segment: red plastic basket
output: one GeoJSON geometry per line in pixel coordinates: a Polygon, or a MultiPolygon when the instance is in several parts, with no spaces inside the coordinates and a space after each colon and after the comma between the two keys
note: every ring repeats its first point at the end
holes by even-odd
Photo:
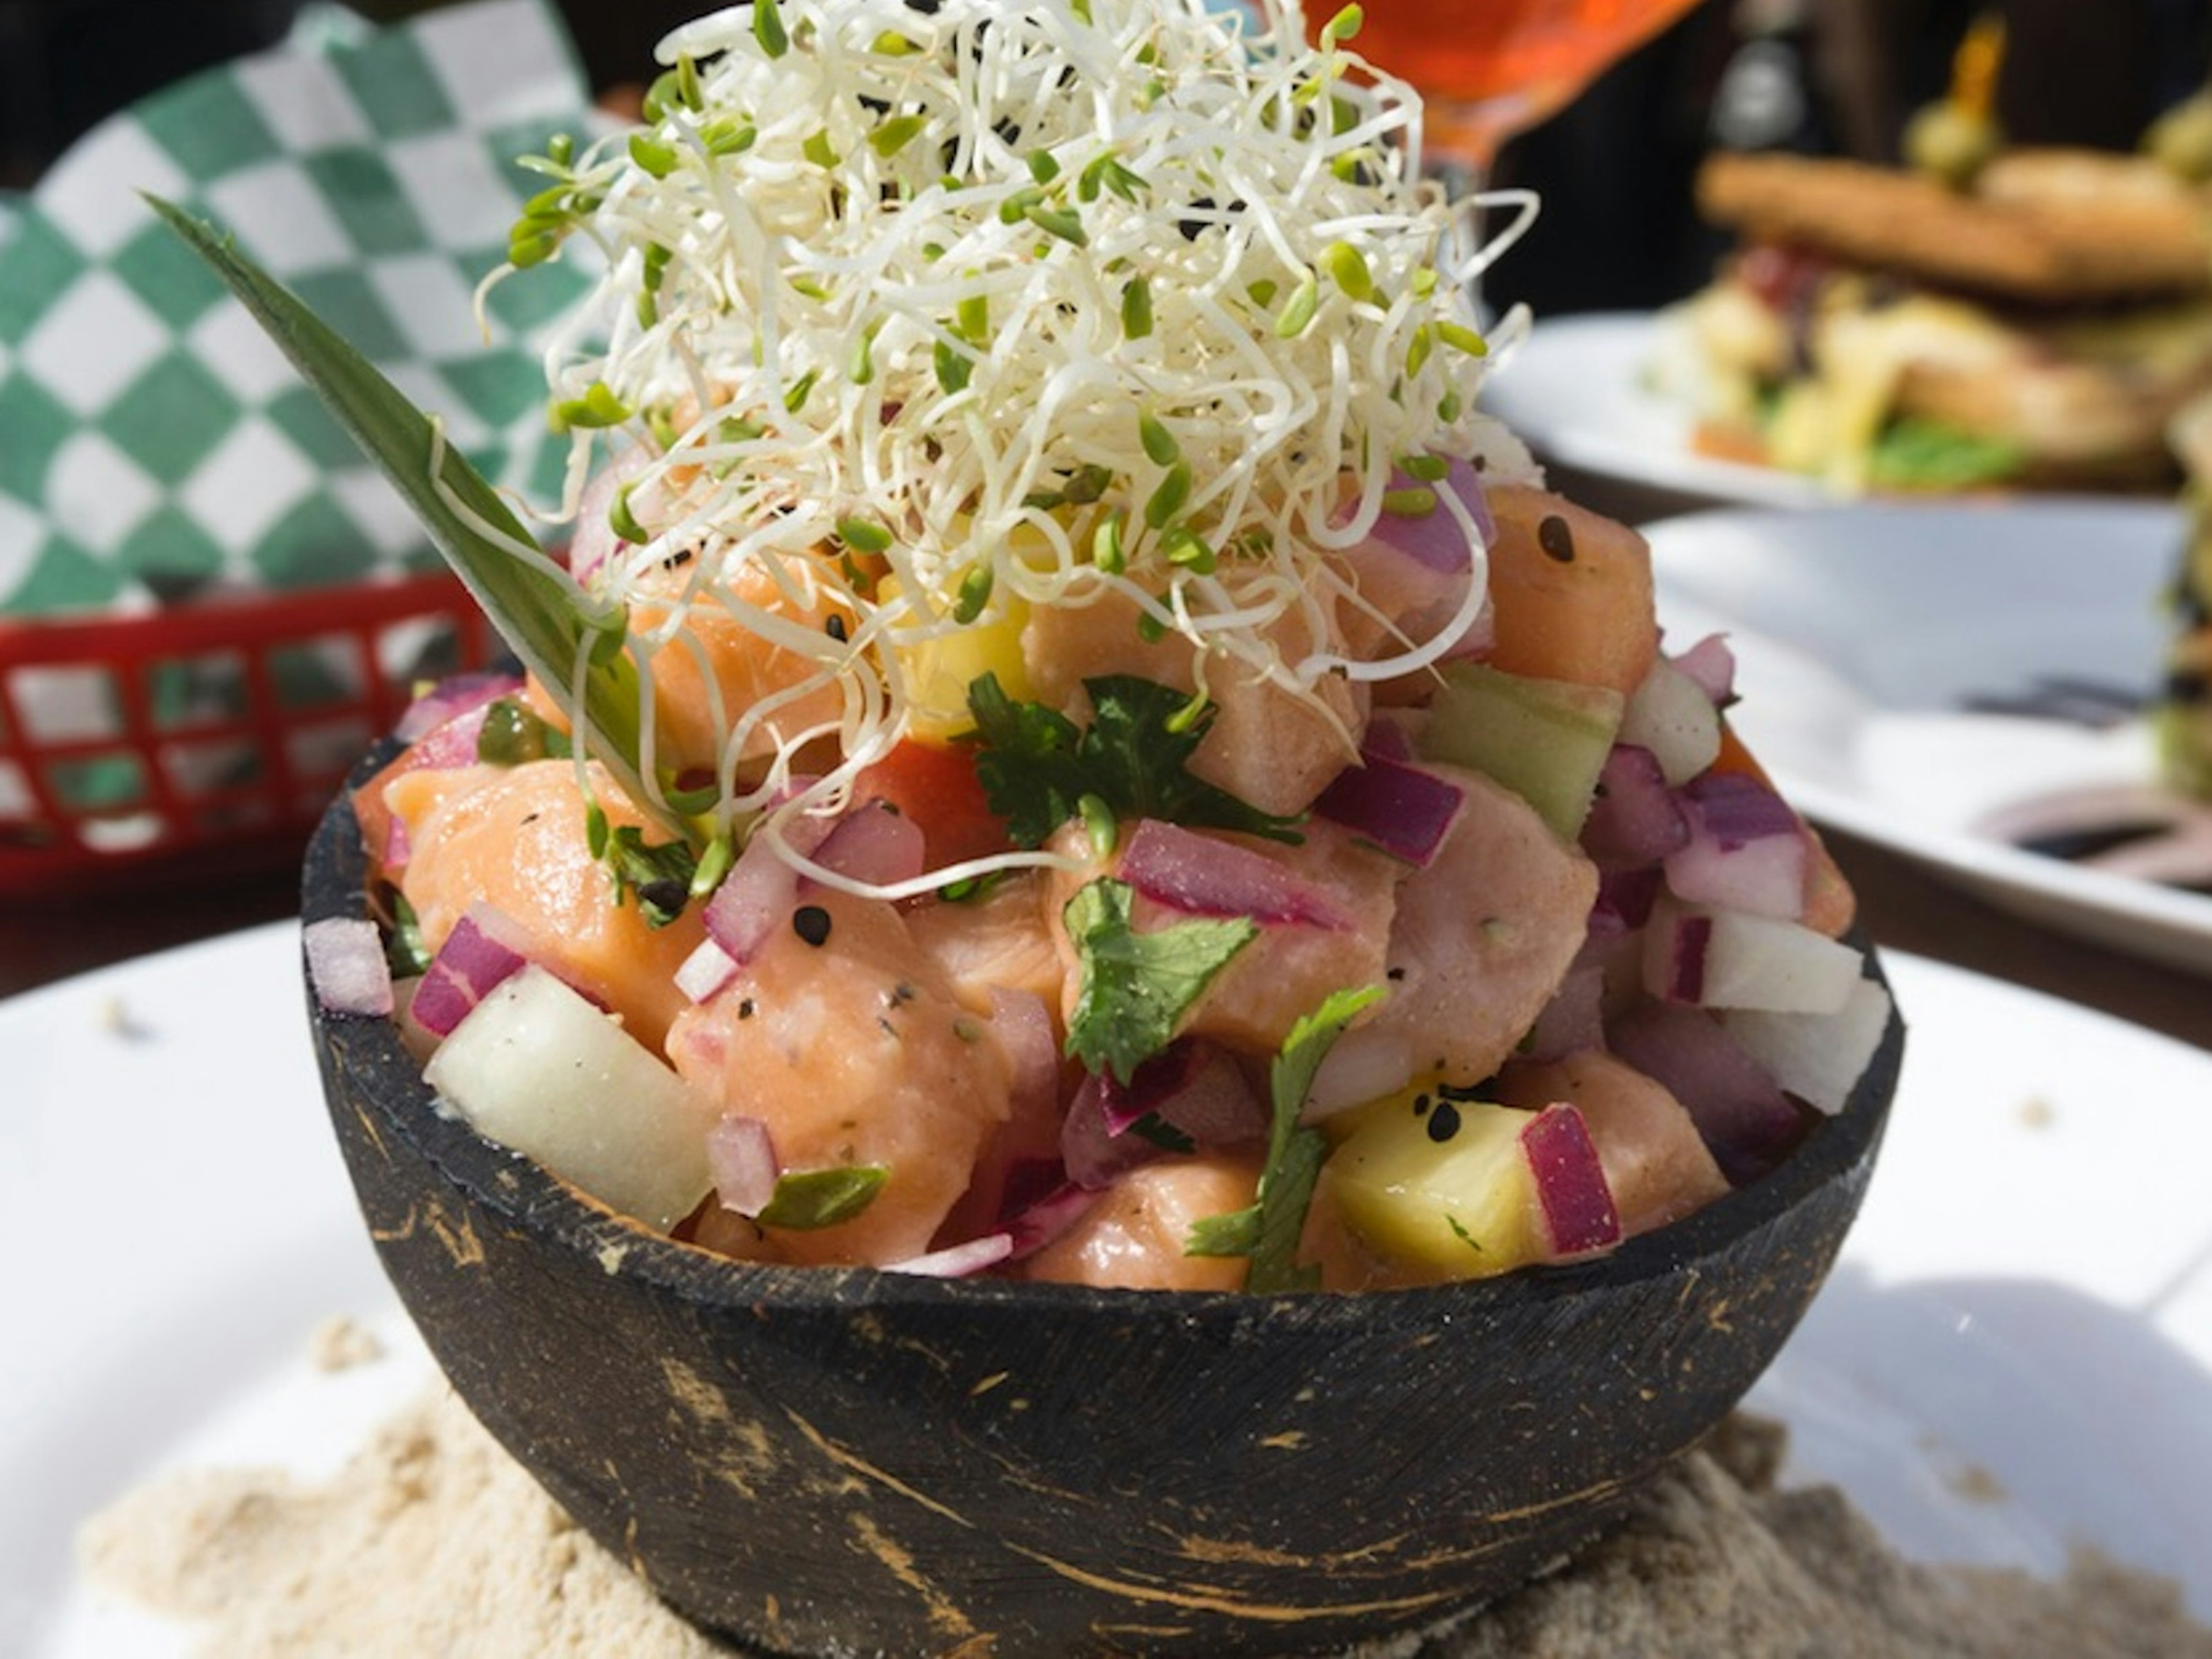
{"type": "Polygon", "coordinates": [[[458,580],[441,572],[392,582],[191,604],[139,617],[0,621],[0,898],[67,900],[118,886],[240,874],[296,859],[313,825],[359,754],[398,719],[422,678],[483,665],[498,653],[496,636],[458,580]]]}

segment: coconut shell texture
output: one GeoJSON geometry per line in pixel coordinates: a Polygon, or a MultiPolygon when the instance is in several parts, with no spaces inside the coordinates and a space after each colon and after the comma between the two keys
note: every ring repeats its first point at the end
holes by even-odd
{"type": "MultiPolygon", "coordinates": [[[[1904,1033],[1896,1020],[1850,1102],[1771,1176],[1596,1261],[1427,1290],[1262,1298],[746,1266],[653,1236],[440,1111],[389,1022],[327,1016],[309,1002],[331,1118],[384,1267],[441,1365],[474,1413],[580,1524],[691,1620],[769,1653],[802,1655],[1235,1654],[1321,1650],[1441,1622],[1514,1587],[1601,1534],[1634,1491],[1715,1426],[1768,1365],[1822,1283],[1863,1198],[1897,1079],[1904,1033]]],[[[321,824],[306,867],[304,919],[364,914],[364,862],[351,810],[342,799],[321,824]]]]}

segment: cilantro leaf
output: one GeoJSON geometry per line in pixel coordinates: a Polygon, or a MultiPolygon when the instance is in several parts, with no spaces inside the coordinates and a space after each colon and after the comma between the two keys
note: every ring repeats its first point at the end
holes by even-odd
{"type": "Polygon", "coordinates": [[[1380,986],[1336,991],[1293,1026],[1271,1067],[1272,1118],[1268,1152],[1253,1206],[1201,1220],[1192,1228],[1185,1246],[1190,1255],[1210,1256],[1243,1255],[1250,1258],[1246,1289],[1262,1295],[1313,1287],[1316,1270],[1296,1262],[1296,1252],[1319,1171],[1329,1149],[1322,1132],[1297,1121],[1318,1069],[1330,1049],[1352,1019],[1385,994],[1380,986]]]}
{"type": "Polygon", "coordinates": [[[613,830],[602,858],[615,884],[617,907],[633,891],[649,925],[656,928],[668,926],[682,913],[690,896],[699,858],[688,843],[676,842],[647,845],[639,827],[628,825],[613,830]]]}
{"type": "Polygon", "coordinates": [[[879,1164],[839,1166],[780,1174],[769,1200],[754,1218],[760,1224],[796,1230],[810,1230],[830,1227],[858,1216],[872,1204],[889,1177],[890,1170],[879,1164]]]}
{"type": "Polygon", "coordinates": [[[968,700],[981,746],[976,759],[977,775],[992,810],[1006,820],[1010,838],[1022,847],[1040,846],[1058,827],[1077,815],[1085,796],[1096,796],[1120,818],[1153,817],[1187,826],[1238,830],[1296,843],[1295,817],[1270,814],[1189,774],[1187,764],[1219,712],[1209,702],[1192,713],[1188,696],[1167,686],[1132,676],[1097,677],[1084,682],[1093,708],[1092,724],[1083,729],[1047,705],[1011,699],[993,673],[970,684],[968,700]]]}
{"type": "Polygon", "coordinates": [[[1080,989],[1068,1026],[1067,1051],[1091,1070],[1129,1081],[1143,1061],[1169,1045],[1177,1022],[1223,967],[1258,933],[1258,925],[1248,919],[1193,920],[1140,934],[1130,924],[1133,890],[1121,882],[1101,878],[1079,889],[1064,908],[1063,919],[1078,958],[1080,989]]]}

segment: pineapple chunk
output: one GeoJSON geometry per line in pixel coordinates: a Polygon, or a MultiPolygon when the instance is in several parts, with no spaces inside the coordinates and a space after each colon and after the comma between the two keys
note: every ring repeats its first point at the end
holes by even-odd
{"type": "Polygon", "coordinates": [[[1546,1253],[1534,1176],[1520,1138],[1534,1114],[1443,1092],[1431,1079],[1328,1121],[1330,1132],[1341,1137],[1327,1163],[1328,1182],[1341,1218],[1362,1242],[1418,1279],[1464,1279],[1497,1274],[1541,1259],[1546,1253]]]}

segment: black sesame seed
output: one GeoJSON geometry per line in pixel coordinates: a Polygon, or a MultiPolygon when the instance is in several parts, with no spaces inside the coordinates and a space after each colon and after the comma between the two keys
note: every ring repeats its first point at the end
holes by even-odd
{"type": "Polygon", "coordinates": [[[842,614],[832,613],[825,621],[825,631],[831,639],[841,643],[848,642],[849,635],[846,621],[842,614]]]}
{"type": "Polygon", "coordinates": [[[1417,1096],[1413,1103],[1414,1114],[1418,1116],[1426,1115],[1433,1103],[1432,1097],[1425,1092],[1417,1096]]]}
{"type": "Polygon", "coordinates": [[[1576,548],[1571,527],[1565,518],[1557,514],[1549,514],[1541,520],[1537,528],[1537,539],[1540,549],[1547,556],[1559,562],[1572,563],[1576,556],[1576,548]]]}
{"type": "Polygon", "coordinates": [[[1389,967],[1386,971],[1386,977],[1394,982],[1401,981],[1406,978],[1407,970],[1402,966],[1389,967]]]}
{"type": "Polygon", "coordinates": [[[1432,1142],[1446,1143],[1455,1136],[1461,1127],[1461,1115],[1456,1107],[1448,1101],[1438,1103],[1427,1119],[1427,1133],[1432,1142]]]}
{"type": "Polygon", "coordinates": [[[832,920],[828,910],[819,906],[806,905],[798,908],[793,917],[793,930],[801,939],[810,945],[819,947],[825,943],[830,933],[832,920]]]}
{"type": "Polygon", "coordinates": [[[753,999],[747,997],[740,1000],[738,1011],[738,1019],[749,1019],[753,1017],[756,1011],[756,1004],[753,999]]]}

